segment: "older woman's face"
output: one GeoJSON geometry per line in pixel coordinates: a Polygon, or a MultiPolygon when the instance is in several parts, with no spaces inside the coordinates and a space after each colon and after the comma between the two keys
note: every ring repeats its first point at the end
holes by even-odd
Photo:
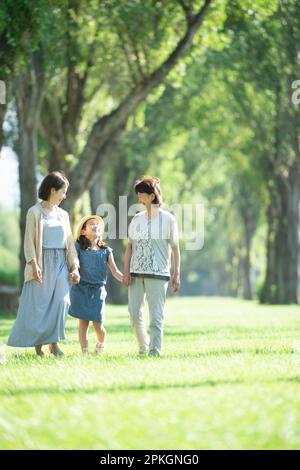
{"type": "Polygon", "coordinates": [[[140,203],[147,206],[148,205],[150,205],[155,198],[155,195],[153,194],[142,193],[138,192],[137,194],[139,203],[140,203]]]}

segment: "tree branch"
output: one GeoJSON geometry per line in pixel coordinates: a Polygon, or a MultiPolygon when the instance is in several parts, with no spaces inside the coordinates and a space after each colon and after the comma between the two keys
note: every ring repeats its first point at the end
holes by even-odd
{"type": "Polygon", "coordinates": [[[109,141],[116,132],[125,125],[129,116],[134,112],[137,107],[164,79],[191,47],[195,35],[202,24],[212,0],[205,0],[204,4],[198,13],[195,14],[184,36],[178,43],[176,47],[164,63],[163,62],[151,76],[146,78],[143,82],[135,86],[132,90],[119,106],[108,115],[103,116],[95,123],[81,155],[78,163],[70,175],[72,182],[69,192],[69,198],[77,199],[83,191],[90,188],[91,184],[89,179],[91,168],[95,168],[105,157],[101,150],[109,141]]]}
{"type": "Polygon", "coordinates": [[[188,6],[186,5],[184,0],[178,0],[178,2],[182,8],[186,17],[187,23],[188,25],[191,24],[193,16],[192,10],[191,6],[188,6]]]}
{"type": "Polygon", "coordinates": [[[131,77],[133,84],[135,85],[137,84],[137,80],[135,72],[133,66],[131,62],[130,56],[130,52],[129,52],[125,41],[123,35],[120,30],[121,29],[117,28],[117,34],[120,40],[121,46],[124,53],[125,58],[126,58],[129,74],[131,77]]]}

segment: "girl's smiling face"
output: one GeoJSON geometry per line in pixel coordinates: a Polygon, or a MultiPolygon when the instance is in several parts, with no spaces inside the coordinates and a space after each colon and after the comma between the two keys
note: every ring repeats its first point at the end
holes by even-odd
{"type": "Polygon", "coordinates": [[[89,239],[94,239],[102,237],[101,236],[101,226],[98,220],[90,218],[87,222],[86,222],[84,227],[80,233],[89,239]]]}

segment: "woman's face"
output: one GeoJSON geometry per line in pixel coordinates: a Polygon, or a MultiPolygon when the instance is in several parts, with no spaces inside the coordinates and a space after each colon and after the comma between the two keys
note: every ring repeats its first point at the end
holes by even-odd
{"type": "Polygon", "coordinates": [[[68,185],[64,185],[61,189],[57,190],[56,190],[53,188],[51,188],[51,192],[49,200],[52,204],[57,205],[59,205],[62,201],[66,199],[67,189],[68,191],[68,185]]]}
{"type": "Polygon", "coordinates": [[[153,200],[155,199],[155,195],[153,194],[142,193],[138,192],[137,194],[139,203],[143,204],[143,205],[147,206],[151,205],[153,200]]]}

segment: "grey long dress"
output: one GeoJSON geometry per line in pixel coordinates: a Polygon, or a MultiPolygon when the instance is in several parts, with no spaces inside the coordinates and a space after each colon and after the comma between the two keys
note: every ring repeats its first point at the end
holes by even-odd
{"type": "Polygon", "coordinates": [[[69,300],[69,290],[68,271],[66,259],[66,242],[63,227],[64,222],[58,211],[48,214],[42,211],[43,221],[43,281],[41,285],[34,280],[24,283],[16,320],[8,340],[8,345],[16,347],[29,347],[41,344],[55,343],[65,338],[65,323],[70,301],[69,300]]]}

